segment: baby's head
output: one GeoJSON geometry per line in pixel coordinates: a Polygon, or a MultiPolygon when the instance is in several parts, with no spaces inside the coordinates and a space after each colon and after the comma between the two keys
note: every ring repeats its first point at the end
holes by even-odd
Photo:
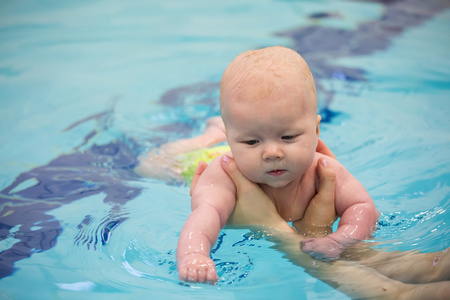
{"type": "Polygon", "coordinates": [[[313,160],[319,132],[319,126],[320,118],[317,114],[317,97],[313,78],[308,66],[301,56],[294,51],[283,47],[277,46],[242,53],[235,58],[226,69],[223,75],[220,88],[220,97],[221,113],[226,128],[228,141],[237,164],[246,177],[255,182],[279,187],[285,185],[287,181],[302,175],[311,164],[313,160]],[[286,164],[290,164],[299,171],[289,169],[286,164]]]}
{"type": "Polygon", "coordinates": [[[237,56],[229,65],[226,69],[222,77],[220,88],[220,102],[223,119],[227,117],[227,107],[229,103],[247,101],[261,102],[265,98],[258,98],[248,97],[249,89],[261,88],[260,92],[268,96],[274,93],[301,93],[305,96],[296,100],[302,101],[309,106],[314,115],[317,113],[317,99],[315,86],[313,77],[307,64],[303,58],[296,52],[290,49],[278,46],[256,50],[252,50],[244,52],[237,56]]]}

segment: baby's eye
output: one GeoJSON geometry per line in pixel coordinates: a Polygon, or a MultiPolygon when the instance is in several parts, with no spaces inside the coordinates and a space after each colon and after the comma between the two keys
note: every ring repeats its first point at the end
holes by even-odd
{"type": "Polygon", "coordinates": [[[295,138],[297,136],[293,135],[285,135],[287,136],[282,136],[282,139],[285,140],[290,140],[295,138]]]}
{"type": "Polygon", "coordinates": [[[258,140],[251,140],[243,142],[246,143],[248,145],[254,145],[258,143],[258,140]]]}

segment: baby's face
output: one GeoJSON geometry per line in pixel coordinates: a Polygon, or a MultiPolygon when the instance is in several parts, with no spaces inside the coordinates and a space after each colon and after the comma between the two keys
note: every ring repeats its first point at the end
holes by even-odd
{"type": "MultiPolygon", "coordinates": [[[[311,94],[300,88],[296,91],[291,89],[278,90],[268,94],[265,86],[251,86],[245,88],[244,92],[239,95],[245,101],[235,101],[235,99],[227,99],[226,103],[222,108],[222,114],[226,127],[228,141],[237,164],[242,173],[251,181],[276,188],[283,187],[297,179],[301,178],[311,165],[314,159],[318,139],[320,118],[316,114],[315,108],[308,101],[311,94]]],[[[226,97],[234,98],[228,92],[226,97]]]]}

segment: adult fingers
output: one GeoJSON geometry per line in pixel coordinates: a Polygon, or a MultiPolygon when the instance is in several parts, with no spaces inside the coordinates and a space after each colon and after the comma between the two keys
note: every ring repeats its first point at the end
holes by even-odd
{"type": "Polygon", "coordinates": [[[319,137],[317,146],[316,148],[316,152],[318,152],[333,158],[336,159],[335,155],[332,152],[324,142],[323,142],[319,137]]]}
{"type": "Polygon", "coordinates": [[[328,160],[323,157],[318,160],[317,170],[319,178],[319,186],[317,196],[322,204],[323,203],[328,207],[332,207],[334,212],[335,185],[336,177],[334,170],[331,168],[329,166],[328,160]]]}
{"type": "Polygon", "coordinates": [[[335,194],[334,192],[335,188],[335,174],[333,169],[328,166],[327,158],[320,158],[317,165],[317,170],[319,178],[319,183],[318,192],[314,198],[310,202],[307,207],[303,218],[295,222],[294,225],[300,233],[310,236],[325,236],[332,232],[331,230],[331,226],[336,219],[335,204],[334,200],[335,194]]]}
{"type": "Polygon", "coordinates": [[[242,192],[247,190],[252,186],[255,184],[251,182],[241,173],[236,164],[234,159],[229,156],[225,155],[224,154],[221,161],[221,165],[223,169],[229,176],[233,181],[236,187],[238,192],[242,192]]]}

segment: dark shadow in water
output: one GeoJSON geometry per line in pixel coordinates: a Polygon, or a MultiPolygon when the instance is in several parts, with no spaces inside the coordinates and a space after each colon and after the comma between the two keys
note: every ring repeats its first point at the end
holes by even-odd
{"type": "Polygon", "coordinates": [[[136,152],[127,142],[117,141],[108,144],[99,146],[95,145],[85,151],[79,151],[58,157],[45,166],[35,168],[18,176],[14,182],[0,193],[0,200],[3,204],[0,213],[0,236],[2,240],[10,236],[20,240],[10,248],[0,253],[0,277],[9,276],[13,271],[13,265],[15,261],[29,257],[34,253],[47,250],[55,246],[57,238],[63,229],[59,221],[46,213],[63,205],[83,198],[101,193],[105,195],[104,202],[111,206],[109,216],[102,221],[97,231],[83,235],[83,225],[89,224],[89,211],[79,226],[80,232],[75,239],[75,244],[84,244],[95,249],[100,237],[103,243],[109,240],[112,229],[126,219],[126,215],[120,212],[120,206],[140,194],[140,189],[126,184],[138,178],[133,171],[136,161],[136,152]],[[23,190],[13,191],[19,184],[26,182],[31,179],[35,181],[34,185],[23,190]],[[11,235],[10,230],[17,225],[21,225],[11,235]]]}
{"type": "MultiPolygon", "coordinates": [[[[133,172],[139,147],[125,137],[105,145],[94,145],[84,151],[77,147],[72,153],[58,157],[45,166],[35,168],[19,175],[12,184],[0,192],[1,205],[0,218],[0,241],[12,236],[20,241],[0,253],[0,278],[11,275],[14,270],[14,263],[35,253],[45,251],[55,246],[58,237],[63,229],[59,221],[46,213],[51,210],[85,197],[101,193],[105,195],[105,202],[111,204],[110,217],[104,219],[94,234],[85,234],[81,231],[83,226],[92,222],[91,217],[88,213],[79,226],[80,234],[75,237],[74,245],[86,245],[95,249],[98,242],[107,243],[111,237],[112,230],[126,219],[126,214],[119,214],[120,206],[140,194],[141,190],[126,183],[138,179],[133,172]],[[21,190],[15,188],[33,178],[37,183],[21,190]]],[[[292,38],[295,43],[294,49],[300,52],[308,62],[314,75],[319,93],[323,96],[321,110],[325,122],[330,122],[336,112],[329,111],[328,107],[333,97],[333,91],[325,88],[321,83],[324,79],[337,78],[347,81],[366,81],[364,69],[350,68],[333,64],[333,59],[343,57],[363,55],[386,49],[392,39],[411,26],[415,26],[430,18],[435,14],[449,7],[449,2],[444,0],[436,1],[412,0],[408,1],[381,1],[386,9],[380,19],[360,24],[356,30],[345,30],[314,26],[304,27],[277,34],[292,38]]],[[[204,105],[216,110],[218,99],[218,83],[200,83],[171,90],[165,93],[160,99],[160,103],[174,108],[188,105],[188,99],[197,97],[200,102],[194,105],[204,105]]],[[[91,119],[103,120],[109,118],[112,112],[105,112],[75,123],[74,126],[91,119]]],[[[167,132],[180,129],[192,128],[183,124],[173,124],[160,129],[167,132]]],[[[309,17],[315,19],[336,17],[336,15],[324,12],[317,12],[309,17]]],[[[94,131],[86,136],[83,144],[87,144],[98,132],[94,131]]],[[[104,130],[108,130],[107,123],[104,130]]]]}

